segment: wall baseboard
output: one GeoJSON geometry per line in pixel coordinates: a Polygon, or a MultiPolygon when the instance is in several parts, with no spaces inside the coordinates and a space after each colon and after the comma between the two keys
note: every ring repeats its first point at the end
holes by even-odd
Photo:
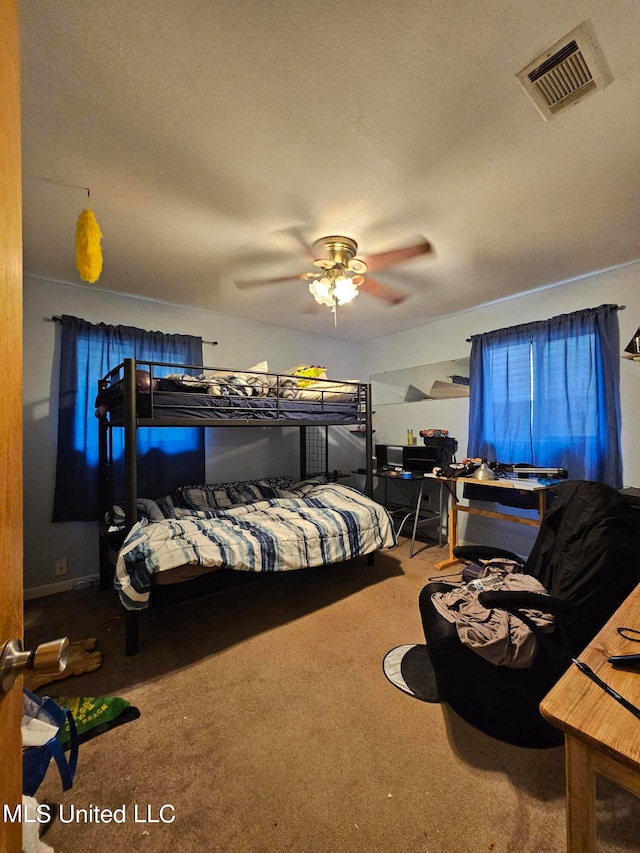
{"type": "Polygon", "coordinates": [[[25,601],[39,598],[62,592],[91,587],[99,587],[99,575],[95,574],[78,578],[70,579],[41,586],[24,589],[23,598],[25,601]]]}

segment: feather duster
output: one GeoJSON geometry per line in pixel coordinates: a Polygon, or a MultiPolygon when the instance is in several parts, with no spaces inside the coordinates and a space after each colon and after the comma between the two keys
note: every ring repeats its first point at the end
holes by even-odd
{"type": "Polygon", "coordinates": [[[76,264],[81,279],[89,283],[96,283],[102,271],[103,261],[101,246],[102,233],[92,210],[86,209],[80,213],[77,221],[75,246],[76,250],[76,264]]]}

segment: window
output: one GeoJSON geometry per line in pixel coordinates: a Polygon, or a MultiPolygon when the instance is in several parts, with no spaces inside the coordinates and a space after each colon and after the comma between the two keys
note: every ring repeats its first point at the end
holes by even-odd
{"type": "MultiPolygon", "coordinates": [[[[94,403],[100,378],[128,357],[196,366],[202,362],[202,339],[197,337],[149,332],[133,327],[92,324],[75,317],[63,316],[62,322],[59,394],[58,446],[53,521],[97,520],[98,513],[98,421],[94,413],[94,403]]],[[[204,441],[201,428],[141,428],[138,432],[139,482],[140,494],[149,497],[160,497],[180,485],[201,482],[204,476],[204,441]]],[[[114,461],[118,461],[123,455],[122,430],[113,430],[114,461]]],[[[163,368],[153,374],[161,377],[163,368]]],[[[172,372],[172,368],[165,368],[164,373],[172,372]]]]}
{"type": "Polygon", "coordinates": [[[620,489],[622,482],[622,467],[620,451],[619,346],[617,306],[603,305],[598,307],[472,337],[470,411],[468,455],[509,463],[527,463],[535,466],[567,468],[571,479],[596,480],[620,489]]]}

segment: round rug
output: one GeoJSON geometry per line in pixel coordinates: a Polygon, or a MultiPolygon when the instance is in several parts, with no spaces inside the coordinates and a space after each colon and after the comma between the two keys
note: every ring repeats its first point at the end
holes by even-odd
{"type": "Polygon", "coordinates": [[[438,703],[442,701],[438,693],[435,676],[428,654],[426,645],[422,644],[401,645],[388,652],[383,660],[383,671],[388,680],[399,689],[419,700],[431,703],[438,703]]]}

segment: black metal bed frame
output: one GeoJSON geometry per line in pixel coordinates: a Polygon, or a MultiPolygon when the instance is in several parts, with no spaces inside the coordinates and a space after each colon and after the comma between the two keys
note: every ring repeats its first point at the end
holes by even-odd
{"type": "MultiPolygon", "coordinates": [[[[104,413],[99,420],[99,503],[101,519],[110,519],[114,500],[114,476],[112,436],[114,429],[124,429],[125,531],[129,531],[137,521],[138,476],[137,429],[148,427],[202,427],[206,428],[259,427],[299,427],[300,480],[321,473],[328,474],[328,426],[356,426],[356,432],[365,434],[365,494],[373,498],[373,434],[370,383],[347,383],[357,388],[357,404],[353,419],[331,419],[331,412],[325,409],[324,392],[320,401],[309,401],[309,418],[287,418],[287,401],[275,398],[275,419],[253,418],[249,416],[251,409],[232,403],[228,409],[245,413],[238,417],[158,417],[154,400],[154,368],[175,368],[175,372],[195,370],[202,374],[207,371],[228,372],[224,369],[191,365],[178,365],[162,362],[137,361],[132,358],[123,361],[97,382],[99,392],[121,383],[123,405],[121,418],[113,418],[104,413]],[[150,381],[147,410],[144,417],[138,414],[138,392],[136,386],[136,371],[140,365],[148,369],[150,381]],[[321,459],[325,470],[309,471],[310,459],[316,466],[321,459]],[[325,414],[327,418],[321,421],[311,416],[315,413],[325,414]]],[[[139,646],[139,610],[126,610],[126,655],[135,655],[139,646]]],[[[100,540],[100,589],[108,589],[112,584],[114,571],[109,559],[108,546],[102,534],[100,540]]],[[[285,374],[261,374],[255,372],[256,376],[268,376],[276,383],[293,378],[285,374]]],[[[368,561],[373,564],[373,554],[368,554],[368,561]]],[[[194,409],[202,410],[194,403],[194,409]]]]}

